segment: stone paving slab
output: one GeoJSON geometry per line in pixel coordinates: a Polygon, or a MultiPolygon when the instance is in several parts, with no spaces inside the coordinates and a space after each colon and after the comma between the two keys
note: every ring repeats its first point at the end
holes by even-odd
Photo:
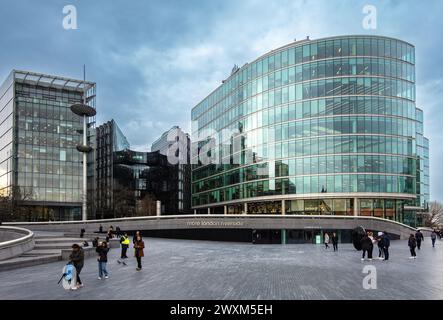
{"type": "Polygon", "coordinates": [[[87,258],[81,276],[86,287],[74,292],[65,291],[57,283],[65,262],[60,262],[14,270],[0,272],[0,299],[131,299],[185,299],[189,300],[210,299],[403,299],[443,299],[443,242],[437,241],[436,248],[432,248],[428,237],[424,242],[416,260],[409,259],[409,251],[406,241],[392,241],[390,261],[360,261],[360,252],[355,251],[351,244],[340,244],[338,252],[325,250],[323,246],[307,244],[297,245],[255,245],[249,244],[185,240],[153,239],[146,238],[145,256],[143,260],[143,269],[140,273],[135,270],[135,260],[132,249],[128,251],[130,255],[127,267],[116,263],[120,249],[110,249],[108,268],[110,280],[98,280],[96,257],[87,258]],[[363,290],[362,280],[367,275],[362,272],[364,265],[376,266],[378,290],[363,290]]]}

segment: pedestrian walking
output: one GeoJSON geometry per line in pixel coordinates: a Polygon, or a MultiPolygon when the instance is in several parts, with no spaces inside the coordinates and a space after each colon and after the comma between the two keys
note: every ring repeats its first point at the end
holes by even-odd
{"type": "Polygon", "coordinates": [[[325,249],[328,249],[329,247],[329,243],[330,239],[328,233],[325,233],[324,238],[325,249]]]}
{"type": "Polygon", "coordinates": [[[377,246],[379,251],[378,258],[380,260],[384,260],[383,240],[383,236],[382,238],[383,233],[382,232],[378,232],[377,241],[377,246]]]}
{"type": "Polygon", "coordinates": [[[73,264],[76,270],[76,280],[77,286],[72,288],[72,290],[75,290],[80,288],[84,286],[79,276],[82,269],[84,265],[84,252],[82,248],[77,244],[73,244],[72,247],[72,251],[69,257],[70,262],[73,264]]]}
{"type": "Polygon", "coordinates": [[[436,237],[437,239],[437,234],[435,230],[433,230],[433,232],[431,234],[432,247],[434,248],[435,247],[436,237]]]}
{"type": "Polygon", "coordinates": [[[104,241],[100,243],[100,244],[96,249],[97,254],[98,252],[98,257],[97,259],[98,263],[99,275],[98,280],[101,280],[104,276],[105,280],[109,278],[107,269],[106,268],[107,263],[108,259],[107,260],[107,255],[109,251],[109,246],[108,248],[107,242],[104,241]]]}
{"type": "Polygon", "coordinates": [[[362,257],[361,259],[362,261],[366,259],[366,253],[369,260],[370,262],[372,259],[372,252],[371,248],[372,244],[372,241],[369,236],[369,233],[366,233],[361,240],[362,253],[362,257]]]}
{"type": "Polygon", "coordinates": [[[417,245],[417,241],[414,235],[412,234],[411,233],[408,241],[408,245],[410,249],[411,257],[409,258],[413,259],[416,259],[416,254],[415,249],[417,245]]]}
{"type": "Polygon", "coordinates": [[[417,247],[417,249],[420,250],[421,246],[421,242],[424,241],[424,237],[422,232],[419,230],[417,230],[416,234],[415,232],[415,236],[417,247]]]}
{"type": "Polygon", "coordinates": [[[139,271],[142,269],[141,258],[144,257],[144,252],[143,250],[145,247],[144,243],[140,235],[139,234],[136,238],[134,243],[135,255],[137,262],[137,266],[136,270],[139,271]]]}
{"type": "Polygon", "coordinates": [[[387,231],[383,232],[382,239],[383,243],[384,259],[385,261],[389,260],[389,252],[390,242],[390,238],[387,232],[385,232],[387,231]]]}
{"type": "Polygon", "coordinates": [[[334,251],[338,251],[338,237],[336,233],[334,232],[332,236],[333,249],[334,251]]]}

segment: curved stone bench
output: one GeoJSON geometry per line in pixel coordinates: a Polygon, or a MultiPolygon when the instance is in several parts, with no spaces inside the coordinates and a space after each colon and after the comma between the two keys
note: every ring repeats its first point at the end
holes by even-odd
{"type": "Polygon", "coordinates": [[[24,253],[30,251],[34,248],[34,233],[27,229],[17,227],[7,226],[0,226],[0,261],[22,255],[24,253]]]}

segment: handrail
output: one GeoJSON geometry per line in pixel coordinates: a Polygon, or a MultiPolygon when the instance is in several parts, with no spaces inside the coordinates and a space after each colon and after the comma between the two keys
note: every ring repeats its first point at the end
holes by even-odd
{"type": "Polygon", "coordinates": [[[7,226],[0,226],[0,231],[3,230],[17,231],[18,233],[22,233],[26,234],[26,235],[20,238],[6,241],[2,242],[0,242],[0,249],[1,249],[13,246],[19,244],[25,243],[33,239],[34,235],[35,234],[31,231],[27,229],[17,227],[7,226]]]}

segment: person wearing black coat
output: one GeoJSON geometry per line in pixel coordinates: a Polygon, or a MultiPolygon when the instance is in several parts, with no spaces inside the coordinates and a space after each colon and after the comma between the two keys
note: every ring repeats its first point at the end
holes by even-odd
{"type": "Polygon", "coordinates": [[[411,257],[409,258],[414,259],[416,259],[416,254],[415,249],[417,245],[417,241],[414,235],[412,234],[411,234],[408,241],[408,245],[410,249],[411,257]]]}
{"type": "Polygon", "coordinates": [[[378,236],[377,237],[377,244],[379,252],[378,259],[380,260],[384,260],[384,244],[383,233],[379,232],[378,236]]]}
{"type": "Polygon", "coordinates": [[[415,233],[415,237],[417,245],[417,249],[420,250],[421,246],[421,242],[424,241],[424,237],[422,232],[419,230],[415,233]]]}
{"type": "Polygon", "coordinates": [[[72,247],[72,251],[69,257],[69,258],[70,263],[72,263],[76,270],[76,279],[77,287],[74,288],[77,289],[83,287],[83,284],[79,276],[82,269],[84,265],[84,252],[82,248],[77,244],[73,244],[72,247]]]}
{"type": "Polygon", "coordinates": [[[368,234],[364,234],[366,235],[361,239],[362,252],[362,256],[361,260],[365,260],[366,253],[367,253],[368,259],[371,260],[372,260],[372,250],[373,246],[372,241],[368,234]]]}
{"type": "Polygon", "coordinates": [[[107,243],[108,242],[103,242],[95,249],[98,254],[97,260],[98,262],[99,275],[98,279],[100,280],[104,277],[106,279],[108,279],[108,272],[106,268],[107,260],[108,262],[107,256],[109,249],[107,243]]]}
{"type": "Polygon", "coordinates": [[[336,233],[333,233],[332,237],[333,249],[334,251],[338,251],[338,237],[336,233]]]}
{"type": "Polygon", "coordinates": [[[386,233],[388,232],[384,232],[381,238],[382,238],[383,244],[384,255],[384,259],[385,261],[389,260],[389,255],[390,239],[388,234],[386,233]]]}

